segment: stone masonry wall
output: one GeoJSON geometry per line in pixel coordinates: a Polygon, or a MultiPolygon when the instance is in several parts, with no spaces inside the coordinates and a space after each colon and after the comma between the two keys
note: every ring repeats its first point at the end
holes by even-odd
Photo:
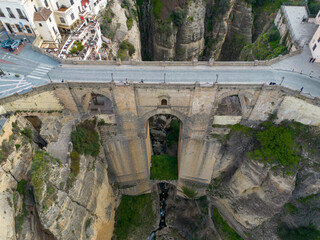
{"type": "Polygon", "coordinates": [[[271,86],[260,84],[219,84],[209,87],[202,87],[198,84],[142,84],[118,85],[111,83],[60,83],[37,87],[32,93],[0,99],[0,104],[6,111],[29,110],[59,110],[66,109],[88,115],[87,106],[91,98],[91,93],[101,94],[112,100],[114,113],[109,117],[105,115],[102,119],[110,119],[107,124],[116,124],[116,130],[110,137],[110,133],[101,131],[102,143],[106,155],[109,160],[110,173],[119,184],[127,188],[122,190],[129,194],[136,194],[150,191],[149,176],[148,148],[146,124],[149,118],[157,114],[171,114],[180,119],[182,123],[179,159],[179,181],[178,185],[182,186],[185,181],[190,181],[202,184],[208,184],[211,180],[216,162],[219,144],[209,136],[213,129],[212,124],[226,125],[234,124],[242,120],[263,121],[267,119],[269,115],[277,112],[279,120],[291,119],[305,124],[320,125],[320,103],[319,98],[311,99],[302,96],[297,92],[278,86],[271,86]],[[215,115],[219,105],[227,96],[238,96],[241,107],[241,116],[223,116],[215,115]],[[161,106],[161,99],[166,99],[169,105],[161,106]]]}

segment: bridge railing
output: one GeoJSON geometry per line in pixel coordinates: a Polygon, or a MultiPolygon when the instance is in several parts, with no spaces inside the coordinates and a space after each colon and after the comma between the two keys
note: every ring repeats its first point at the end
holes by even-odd
{"type": "Polygon", "coordinates": [[[135,60],[127,61],[122,61],[119,59],[115,61],[107,61],[101,60],[103,61],[84,60],[62,59],[52,54],[48,53],[43,49],[40,48],[33,45],[32,48],[36,51],[48,56],[57,61],[63,64],[94,65],[125,65],[148,66],[183,66],[189,66],[187,67],[196,66],[213,66],[211,67],[218,66],[269,66],[289,57],[302,53],[302,47],[285,55],[279,55],[278,57],[268,60],[243,61],[214,61],[212,58],[208,61],[200,61],[196,60],[190,61],[139,61],[135,60]]]}

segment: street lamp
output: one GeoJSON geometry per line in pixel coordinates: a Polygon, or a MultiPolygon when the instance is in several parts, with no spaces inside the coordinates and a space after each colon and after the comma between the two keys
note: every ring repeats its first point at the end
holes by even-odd
{"type": "Polygon", "coordinates": [[[280,85],[282,85],[283,82],[285,78],[283,75],[280,85]]]}
{"type": "Polygon", "coordinates": [[[219,75],[217,73],[216,75],[216,79],[215,83],[219,82],[218,81],[218,79],[219,75]]]}
{"type": "Polygon", "coordinates": [[[47,72],[47,75],[50,81],[51,84],[52,82],[50,75],[49,77],[49,72],[47,72]]]}
{"type": "Polygon", "coordinates": [[[164,73],[164,83],[166,83],[166,73],[164,73]]]}
{"type": "Polygon", "coordinates": [[[113,83],[113,73],[111,73],[111,78],[113,83]]]}

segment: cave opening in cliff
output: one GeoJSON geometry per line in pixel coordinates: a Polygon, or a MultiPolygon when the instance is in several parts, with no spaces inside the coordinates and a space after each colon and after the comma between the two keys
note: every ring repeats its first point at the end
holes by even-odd
{"type": "Polygon", "coordinates": [[[42,149],[47,146],[47,142],[43,139],[40,133],[41,131],[42,122],[38,116],[25,116],[25,120],[26,119],[31,123],[34,130],[32,135],[33,135],[32,139],[34,143],[35,143],[42,149]]]}
{"type": "Polygon", "coordinates": [[[180,144],[180,135],[182,123],[177,117],[169,114],[160,114],[150,117],[146,124],[147,144],[148,160],[150,172],[150,179],[165,180],[174,180],[178,179],[178,172],[180,144]]]}

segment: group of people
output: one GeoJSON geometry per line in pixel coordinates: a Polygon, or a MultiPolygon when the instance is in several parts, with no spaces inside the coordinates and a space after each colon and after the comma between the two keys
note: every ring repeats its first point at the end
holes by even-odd
{"type": "Polygon", "coordinates": [[[309,63],[314,63],[316,59],[316,58],[311,57],[309,61],[309,63]]]}

